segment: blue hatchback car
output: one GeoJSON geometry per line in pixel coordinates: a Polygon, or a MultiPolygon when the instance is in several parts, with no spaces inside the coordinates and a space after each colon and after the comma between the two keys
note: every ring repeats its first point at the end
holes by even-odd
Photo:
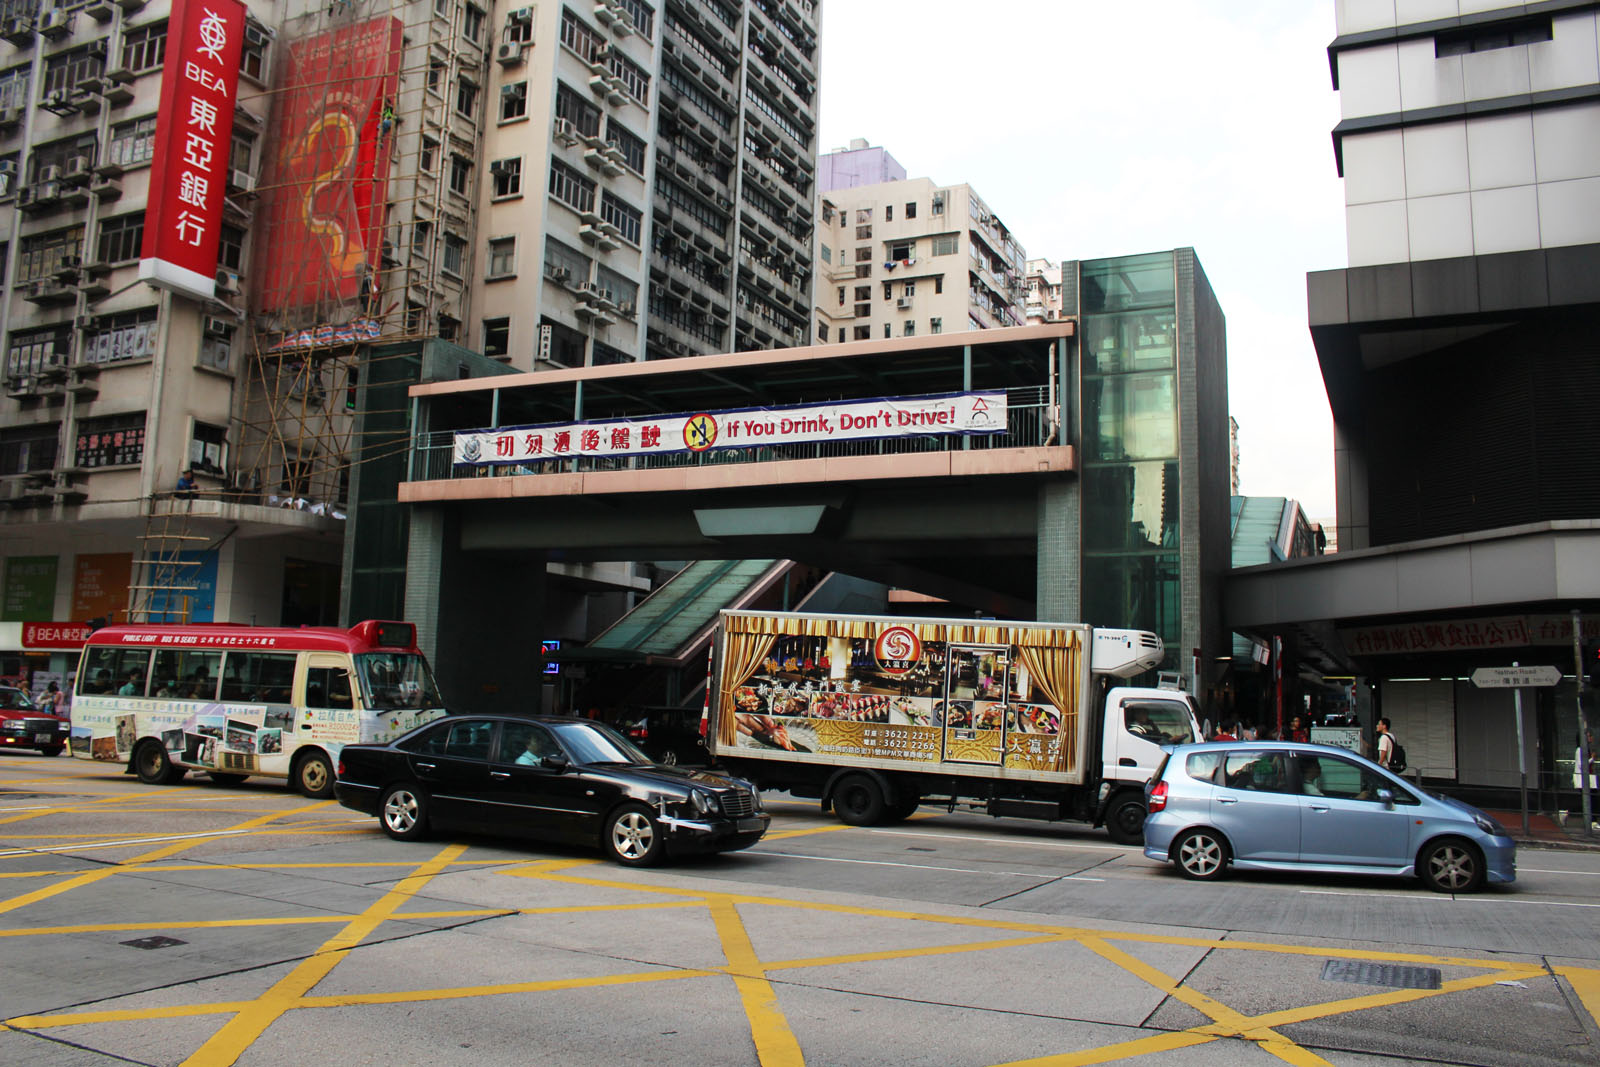
{"type": "Polygon", "coordinates": [[[1515,880],[1515,844],[1503,826],[1471,805],[1421,790],[1362,757],[1339,747],[1287,742],[1216,742],[1173,747],[1146,786],[1145,856],[1174,863],[1184,876],[1205,881],[1222,877],[1230,864],[1240,869],[1415,876],[1436,892],[1474,892],[1486,882],[1510,883],[1515,880]]]}

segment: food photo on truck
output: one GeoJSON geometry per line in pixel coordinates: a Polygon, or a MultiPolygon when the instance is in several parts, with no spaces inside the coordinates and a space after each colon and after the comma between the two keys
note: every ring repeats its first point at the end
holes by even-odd
{"type": "Polygon", "coordinates": [[[1125,845],[1141,843],[1146,810],[1143,786],[1163,758],[1162,746],[1192,742],[1201,737],[1195,701],[1183,690],[1112,685],[1156,669],[1165,649],[1155,633],[1066,623],[907,618],[727,610],[722,612],[713,639],[711,671],[702,723],[708,754],[715,764],[766,788],[820,800],[848,824],[869,825],[905,819],[922,804],[976,807],[992,815],[1088,822],[1125,845]]]}

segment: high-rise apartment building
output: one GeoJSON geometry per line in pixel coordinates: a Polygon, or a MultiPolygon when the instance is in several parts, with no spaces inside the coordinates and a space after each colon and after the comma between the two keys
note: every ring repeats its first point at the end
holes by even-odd
{"type": "Polygon", "coordinates": [[[157,133],[189,117],[161,114],[169,21],[183,0],[12,0],[0,10],[0,217],[5,269],[0,315],[6,391],[0,406],[0,530],[9,603],[0,621],[0,675],[50,650],[23,640],[23,622],[78,622],[93,616],[270,622],[337,622],[342,544],[364,425],[366,380],[396,383],[393,360],[417,374],[473,375],[794,345],[808,338],[819,8],[808,0],[617,0],[497,5],[459,0],[294,0],[249,5],[226,151],[214,293],[166,293],[139,281],[157,133]],[[183,469],[193,469],[198,496],[171,497],[183,469]]]}
{"type": "MultiPolygon", "coordinates": [[[[827,343],[910,336],[1024,324],[1024,251],[1012,233],[968,185],[941,186],[926,177],[838,187],[823,192],[816,230],[816,340],[827,343]]],[[[838,169],[825,157],[821,165],[825,172],[838,169]]]]}
{"type": "Polygon", "coordinates": [[[1055,321],[1061,317],[1063,303],[1062,268],[1048,259],[1031,259],[1026,262],[1026,297],[1025,312],[1029,324],[1055,321]]]}

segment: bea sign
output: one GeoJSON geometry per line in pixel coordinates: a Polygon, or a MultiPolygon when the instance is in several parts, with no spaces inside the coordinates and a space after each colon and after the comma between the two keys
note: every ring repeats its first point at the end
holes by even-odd
{"type": "Polygon", "coordinates": [[[139,276],[150,283],[201,300],[214,299],[217,256],[225,191],[231,162],[232,128],[246,10],[241,0],[174,0],[169,20],[168,48],[158,113],[139,276]]]}

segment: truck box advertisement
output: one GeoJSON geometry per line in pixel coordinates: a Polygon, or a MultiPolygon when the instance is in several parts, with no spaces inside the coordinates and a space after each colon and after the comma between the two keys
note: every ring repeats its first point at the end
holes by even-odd
{"type": "Polygon", "coordinates": [[[1088,628],[1080,625],[974,623],[969,621],[724,612],[713,699],[711,742],[721,755],[1075,783],[1083,782],[1088,730],[1088,628]]]}

